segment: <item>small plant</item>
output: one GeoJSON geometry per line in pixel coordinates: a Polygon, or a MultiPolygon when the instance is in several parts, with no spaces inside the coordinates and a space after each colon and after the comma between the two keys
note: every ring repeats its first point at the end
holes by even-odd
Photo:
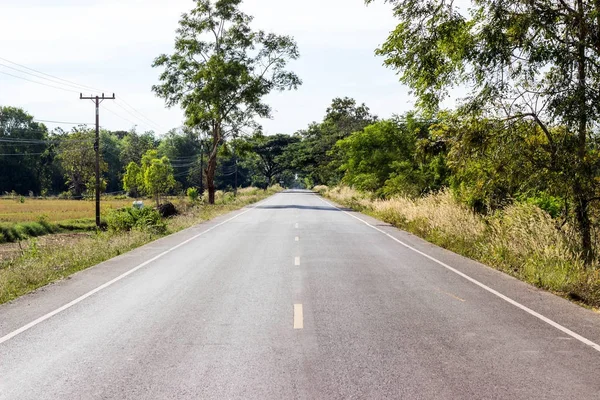
{"type": "Polygon", "coordinates": [[[25,198],[24,196],[20,196],[19,199],[19,201],[21,204],[25,203],[25,198]]]}
{"type": "Polygon", "coordinates": [[[23,256],[29,258],[35,258],[39,256],[40,252],[37,239],[32,239],[29,244],[28,248],[23,251],[23,256]]]}
{"type": "Polygon", "coordinates": [[[199,197],[199,192],[197,188],[191,187],[187,189],[187,195],[189,199],[192,203],[196,203],[198,201],[199,197]]]}
{"type": "Polygon", "coordinates": [[[116,210],[111,210],[106,217],[106,221],[108,229],[114,232],[126,232],[134,229],[143,230],[148,230],[155,233],[164,233],[166,230],[166,225],[163,221],[158,211],[150,208],[145,208],[139,209],[131,207],[128,207],[116,210]]]}

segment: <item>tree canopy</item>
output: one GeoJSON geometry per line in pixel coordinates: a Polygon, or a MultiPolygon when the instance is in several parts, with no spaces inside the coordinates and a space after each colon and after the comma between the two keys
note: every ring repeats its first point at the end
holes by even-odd
{"type": "Polygon", "coordinates": [[[181,17],[175,43],[175,52],[171,55],[161,55],[155,59],[153,66],[164,69],[160,76],[161,84],[153,86],[154,93],[165,99],[167,106],[179,105],[184,109],[188,125],[210,133],[212,144],[206,169],[207,184],[209,192],[209,202],[214,204],[215,180],[219,145],[230,136],[243,134],[245,129],[256,127],[255,117],[268,118],[271,114],[271,109],[263,100],[264,96],[275,90],[296,89],[302,82],[293,72],[285,70],[288,61],[300,57],[294,38],[253,30],[250,26],[253,18],[239,10],[241,0],[196,0],[195,8],[181,17]]]}

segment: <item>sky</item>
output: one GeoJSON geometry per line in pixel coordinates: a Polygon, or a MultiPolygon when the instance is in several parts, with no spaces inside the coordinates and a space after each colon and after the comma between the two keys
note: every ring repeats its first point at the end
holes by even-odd
{"type": "MultiPolygon", "coordinates": [[[[162,100],[152,93],[151,86],[157,83],[160,70],[151,67],[153,59],[161,53],[171,53],[180,15],[194,8],[194,0],[1,0],[0,31],[0,105],[21,107],[40,120],[94,123],[94,107],[92,101],[79,99],[79,88],[62,85],[63,81],[55,83],[18,72],[7,67],[24,69],[3,59],[79,84],[117,94],[117,101],[107,100],[101,106],[100,126],[112,130],[129,130],[135,126],[138,131],[153,130],[159,134],[183,124],[183,111],[177,107],[168,109],[162,100]],[[11,74],[73,91],[48,87],[6,75],[11,74]]],[[[374,50],[383,42],[397,23],[389,6],[381,1],[366,7],[363,0],[244,0],[242,9],[254,17],[253,28],[293,36],[297,41],[301,55],[300,59],[290,63],[288,67],[299,75],[304,84],[296,91],[269,94],[266,100],[273,108],[273,119],[260,121],[266,134],[291,133],[307,127],[312,121],[321,121],[332,98],[348,96],[368,105],[373,113],[383,118],[410,110],[414,103],[408,89],[399,82],[395,72],[383,66],[383,58],[374,56],[374,50]]],[[[84,95],[97,94],[89,89],[84,95]]],[[[58,124],[47,123],[51,130],[58,124]]]]}

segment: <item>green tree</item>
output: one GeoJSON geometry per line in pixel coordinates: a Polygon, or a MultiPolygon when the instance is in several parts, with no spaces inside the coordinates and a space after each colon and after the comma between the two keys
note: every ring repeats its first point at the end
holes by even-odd
{"type": "Polygon", "coordinates": [[[526,121],[545,136],[539,147],[548,154],[546,168],[556,173],[570,187],[566,194],[571,200],[580,234],[581,247],[586,261],[591,261],[593,255],[590,214],[590,203],[598,197],[599,154],[596,137],[600,112],[600,3],[595,0],[518,0],[514,1],[474,0],[468,13],[461,12],[450,0],[389,0],[400,23],[377,52],[386,57],[386,64],[399,71],[401,80],[413,89],[421,106],[435,111],[452,86],[462,85],[471,89],[461,112],[504,122],[505,126],[526,121]]]}
{"type": "Polygon", "coordinates": [[[123,176],[123,188],[128,192],[129,196],[136,198],[142,194],[144,187],[144,177],[141,169],[139,165],[134,162],[130,162],[126,169],[126,171],[123,176]]]}
{"type": "Polygon", "coordinates": [[[294,73],[285,70],[287,61],[299,58],[297,46],[291,37],[251,30],[252,18],[238,9],[242,0],[221,0],[214,2],[207,0],[196,0],[196,8],[182,16],[175,43],[175,52],[171,55],[162,55],[155,59],[153,66],[165,69],[160,76],[161,84],[153,86],[153,91],[165,100],[168,106],[180,105],[185,111],[188,125],[210,133],[213,140],[205,170],[210,203],[214,204],[215,188],[215,175],[219,147],[228,136],[240,134],[245,127],[253,126],[255,117],[271,117],[271,108],[261,99],[274,90],[296,89],[302,82],[294,73]]]}
{"type": "Polygon", "coordinates": [[[376,121],[377,117],[371,114],[369,108],[364,104],[358,105],[354,99],[346,97],[333,99],[322,122],[312,124],[305,130],[301,131],[297,134],[302,137],[302,141],[291,145],[287,155],[292,166],[303,173],[313,184],[322,184],[335,185],[341,180],[342,175],[339,169],[342,162],[335,146],[336,142],[347,137],[354,132],[359,131],[376,121]]]}
{"type": "Polygon", "coordinates": [[[113,132],[102,130],[100,133],[100,147],[102,158],[107,163],[107,168],[105,178],[107,181],[107,192],[117,192],[121,190],[121,185],[122,179],[121,175],[124,166],[121,162],[121,147],[122,143],[118,136],[113,132]]]}
{"type": "Polygon", "coordinates": [[[156,201],[157,207],[160,205],[160,196],[166,193],[173,188],[175,184],[175,180],[173,176],[173,170],[167,157],[163,156],[162,158],[155,158],[149,161],[151,162],[144,168],[144,186],[147,193],[153,195],[156,201]]]}
{"type": "MultiPolygon", "coordinates": [[[[81,127],[73,129],[75,130],[61,139],[58,149],[58,158],[68,187],[74,197],[81,198],[87,192],[91,192],[95,187],[95,162],[94,139],[94,131],[81,127]]],[[[101,157],[100,162],[100,170],[102,174],[107,171],[107,164],[101,157]]],[[[101,178],[101,190],[105,190],[106,186],[106,181],[101,178]]]]}
{"type": "Polygon", "coordinates": [[[446,185],[449,174],[445,159],[445,146],[434,146],[435,140],[430,133],[430,121],[418,119],[415,115],[409,113],[405,117],[379,121],[337,142],[336,146],[343,162],[339,169],[344,172],[343,182],[362,190],[372,191],[382,196],[404,195],[416,197],[433,190],[437,190],[446,185]]]}
{"type": "Polygon", "coordinates": [[[299,142],[300,138],[298,137],[282,134],[267,136],[259,134],[253,137],[251,141],[252,146],[252,150],[257,156],[257,170],[263,176],[267,186],[273,184],[275,179],[286,170],[290,167],[289,161],[285,156],[286,149],[293,143],[299,142]]]}
{"type": "Polygon", "coordinates": [[[46,128],[43,124],[34,122],[33,117],[21,109],[13,107],[0,107],[0,193],[15,191],[21,194],[26,194],[30,191],[40,193],[49,162],[51,162],[48,151],[48,133],[46,128]]]}
{"type": "Polygon", "coordinates": [[[188,127],[181,129],[172,129],[161,137],[160,143],[157,148],[159,155],[168,157],[173,167],[177,172],[175,177],[177,182],[184,188],[200,185],[200,180],[202,175],[200,159],[201,148],[198,134],[188,127]]]}
{"type": "MultiPolygon", "coordinates": [[[[134,129],[124,135],[121,142],[121,150],[120,154],[121,164],[123,166],[129,165],[130,162],[140,163],[143,156],[148,150],[155,149],[157,145],[153,132],[146,132],[140,135],[134,129]]],[[[123,134],[119,132],[119,136],[123,134]]]]}

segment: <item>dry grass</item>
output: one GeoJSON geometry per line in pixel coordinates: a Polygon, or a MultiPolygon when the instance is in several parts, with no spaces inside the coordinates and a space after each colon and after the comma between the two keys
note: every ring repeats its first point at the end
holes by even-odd
{"type": "MultiPolygon", "coordinates": [[[[102,232],[71,238],[63,244],[50,240],[54,235],[28,241],[24,251],[19,249],[21,255],[17,257],[7,257],[4,261],[0,261],[0,304],[11,300],[56,280],[64,278],[75,272],[82,270],[159,238],[160,235],[148,232],[135,230],[130,232],[117,234],[108,232],[102,232]]],[[[188,206],[186,212],[167,221],[168,233],[173,233],[263,199],[281,190],[279,186],[265,191],[251,188],[238,191],[238,196],[234,198],[228,194],[220,194],[216,205],[188,206]]],[[[184,207],[182,201],[179,207],[184,207]]]]}
{"type": "MultiPolygon", "coordinates": [[[[0,199],[0,222],[9,222],[16,223],[20,222],[37,221],[40,217],[45,216],[49,222],[54,222],[89,218],[93,218],[95,214],[95,202],[90,200],[75,200],[24,198],[23,204],[18,199],[13,199],[9,197],[4,197],[0,199]]],[[[107,210],[130,206],[132,201],[131,199],[120,199],[109,198],[101,200],[101,208],[102,212],[107,210]]]]}
{"type": "Polygon", "coordinates": [[[387,200],[376,200],[368,193],[362,193],[346,187],[324,190],[326,196],[339,203],[364,212],[422,237],[431,242],[463,255],[473,258],[539,287],[594,307],[600,307],[600,268],[585,266],[571,245],[569,227],[558,228],[555,222],[547,213],[535,206],[526,204],[515,204],[493,215],[485,217],[474,213],[454,199],[450,192],[442,192],[418,199],[398,198],[387,200]]]}

